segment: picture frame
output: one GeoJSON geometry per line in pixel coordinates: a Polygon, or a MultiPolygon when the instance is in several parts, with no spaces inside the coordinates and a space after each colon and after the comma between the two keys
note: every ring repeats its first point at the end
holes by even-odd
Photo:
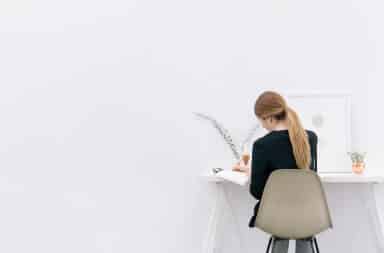
{"type": "Polygon", "coordinates": [[[351,93],[347,92],[298,92],[294,93],[285,93],[288,105],[298,113],[302,122],[304,128],[315,132],[318,137],[318,172],[323,173],[351,173],[351,168],[350,161],[347,153],[351,151],[351,93]]]}

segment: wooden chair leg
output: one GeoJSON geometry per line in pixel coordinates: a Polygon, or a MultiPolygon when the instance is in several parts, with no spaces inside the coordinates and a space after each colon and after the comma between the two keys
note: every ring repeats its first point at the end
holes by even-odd
{"type": "Polygon", "coordinates": [[[269,240],[268,245],[266,251],[266,253],[269,253],[273,238],[273,236],[271,236],[269,240]]]}

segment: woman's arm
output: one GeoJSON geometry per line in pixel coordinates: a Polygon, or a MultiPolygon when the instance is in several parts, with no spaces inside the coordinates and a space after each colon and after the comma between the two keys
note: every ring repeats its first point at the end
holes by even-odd
{"type": "Polygon", "coordinates": [[[317,150],[318,138],[316,134],[314,133],[313,132],[311,144],[310,146],[311,150],[311,169],[317,172],[317,150]]]}
{"type": "Polygon", "coordinates": [[[267,153],[260,141],[256,141],[253,145],[252,151],[251,168],[251,173],[250,192],[255,198],[260,200],[265,185],[269,175],[268,170],[268,166],[267,153]]]}

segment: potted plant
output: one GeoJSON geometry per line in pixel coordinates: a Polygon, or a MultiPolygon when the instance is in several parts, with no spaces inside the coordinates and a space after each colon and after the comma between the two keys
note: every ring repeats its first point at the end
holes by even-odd
{"type": "Polygon", "coordinates": [[[357,174],[362,174],[365,168],[365,163],[364,161],[366,153],[354,152],[348,152],[349,157],[350,156],[352,163],[352,171],[357,174]]]}

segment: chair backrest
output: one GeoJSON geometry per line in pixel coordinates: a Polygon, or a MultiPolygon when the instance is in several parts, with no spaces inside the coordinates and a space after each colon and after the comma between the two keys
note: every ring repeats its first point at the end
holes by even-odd
{"type": "Polygon", "coordinates": [[[301,239],[313,236],[329,228],[332,228],[332,223],[325,195],[320,178],[316,173],[310,170],[296,169],[280,169],[272,172],[267,181],[262,197],[255,224],[260,229],[272,235],[283,238],[292,239],[301,239]]]}

